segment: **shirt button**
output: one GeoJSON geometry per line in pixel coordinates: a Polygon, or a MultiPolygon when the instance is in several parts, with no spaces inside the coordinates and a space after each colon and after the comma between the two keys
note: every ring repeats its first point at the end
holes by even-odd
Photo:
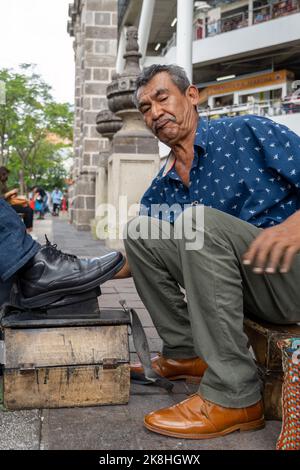
{"type": "Polygon", "coordinates": [[[195,206],[199,204],[199,202],[198,201],[194,201],[190,204],[193,206],[195,206]]]}

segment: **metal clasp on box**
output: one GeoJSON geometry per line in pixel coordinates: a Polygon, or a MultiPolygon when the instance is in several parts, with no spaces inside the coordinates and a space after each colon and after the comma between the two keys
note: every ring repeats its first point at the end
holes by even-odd
{"type": "Polygon", "coordinates": [[[23,363],[25,364],[20,364],[19,370],[21,374],[24,374],[29,373],[36,370],[36,365],[32,363],[23,363]]]}
{"type": "Polygon", "coordinates": [[[119,361],[115,358],[104,358],[103,361],[103,370],[112,369],[116,369],[118,367],[119,363],[119,361]]]}

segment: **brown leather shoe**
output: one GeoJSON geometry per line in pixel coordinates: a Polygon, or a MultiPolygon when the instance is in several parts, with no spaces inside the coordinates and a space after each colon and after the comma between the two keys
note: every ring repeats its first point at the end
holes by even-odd
{"type": "Polygon", "coordinates": [[[192,439],[205,439],[223,436],[237,430],[242,431],[251,431],[263,428],[265,424],[264,420],[262,400],[251,406],[239,409],[235,408],[226,408],[205,400],[200,395],[196,394],[183,401],[173,406],[153,412],[145,416],[144,421],[146,428],[154,432],[172,437],[192,439]]]}
{"type": "MultiPolygon", "coordinates": [[[[159,354],[151,360],[152,366],[155,372],[161,376],[171,380],[187,379],[188,381],[198,383],[203,375],[207,367],[207,365],[203,360],[198,357],[196,357],[189,359],[175,359],[165,358],[159,354]]],[[[142,374],[144,373],[143,366],[139,363],[129,365],[131,373],[142,374]]]]}

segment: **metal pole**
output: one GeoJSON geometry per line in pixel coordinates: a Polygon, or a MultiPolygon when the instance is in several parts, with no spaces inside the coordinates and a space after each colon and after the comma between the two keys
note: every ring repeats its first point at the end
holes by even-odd
{"type": "Polygon", "coordinates": [[[126,43],[126,32],[127,28],[123,27],[120,34],[117,57],[116,64],[116,72],[118,73],[122,73],[124,69],[125,61],[126,60],[122,57],[125,53],[126,43]]]}
{"type": "Polygon", "coordinates": [[[177,0],[177,64],[184,68],[187,74],[188,78],[192,81],[193,75],[192,58],[193,36],[193,8],[194,4],[193,0],[177,0]]]}
{"type": "Polygon", "coordinates": [[[248,26],[252,26],[253,24],[253,0],[249,0],[248,11],[248,26]]]}
{"type": "Polygon", "coordinates": [[[144,61],[147,49],[150,33],[152,23],[153,13],[155,5],[155,0],[143,0],[142,10],[141,13],[138,31],[138,40],[140,53],[142,54],[142,62],[144,61]]]}

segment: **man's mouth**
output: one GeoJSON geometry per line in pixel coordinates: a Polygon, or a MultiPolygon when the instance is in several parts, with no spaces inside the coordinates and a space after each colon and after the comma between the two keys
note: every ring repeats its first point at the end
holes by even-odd
{"type": "Polygon", "coordinates": [[[171,119],[166,119],[168,120],[161,121],[157,123],[156,123],[154,128],[156,133],[163,128],[170,122],[172,122],[171,119]]]}

